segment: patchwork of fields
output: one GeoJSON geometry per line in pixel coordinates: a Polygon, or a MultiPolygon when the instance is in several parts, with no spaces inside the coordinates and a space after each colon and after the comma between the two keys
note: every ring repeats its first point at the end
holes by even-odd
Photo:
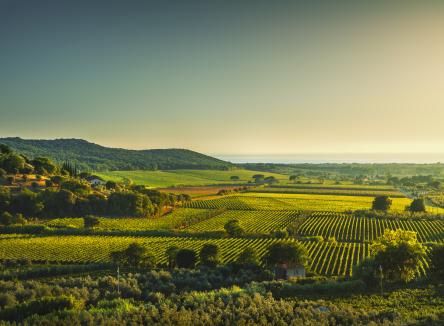
{"type": "MultiPolygon", "coordinates": [[[[133,242],[138,242],[154,253],[160,263],[166,263],[165,251],[171,246],[199,250],[206,242],[219,245],[222,263],[235,261],[242,250],[247,247],[254,247],[259,257],[263,256],[270,245],[278,241],[300,241],[307,249],[311,258],[310,270],[321,275],[348,276],[353,275],[353,267],[369,255],[370,242],[382,235],[385,229],[401,229],[415,231],[420,242],[444,242],[444,223],[443,219],[377,218],[357,217],[352,212],[358,210],[369,210],[375,194],[392,195],[392,212],[402,212],[411,201],[392,188],[383,186],[335,185],[305,185],[283,185],[259,188],[256,192],[246,192],[223,196],[215,196],[189,202],[171,213],[159,218],[118,218],[100,217],[98,226],[91,230],[92,235],[63,235],[57,230],[83,229],[83,218],[60,218],[43,222],[55,235],[27,235],[13,234],[0,236],[0,259],[18,259],[23,258],[39,261],[74,262],[110,262],[110,252],[123,249],[133,242]],[[238,238],[215,238],[214,234],[222,234],[226,223],[235,218],[245,232],[245,236],[238,238]],[[295,238],[278,238],[274,236],[275,232],[284,230],[296,222],[295,238]],[[140,231],[153,231],[169,230],[168,236],[138,236],[140,231]],[[114,235],[115,231],[128,232],[120,236],[114,235]]],[[[211,176],[204,171],[197,173],[190,170],[187,181],[199,183],[202,179],[228,183],[236,171],[223,171],[211,176]]],[[[131,172],[121,174],[133,178],[140,174],[141,178],[155,175],[162,176],[164,172],[158,171],[131,172]]],[[[238,173],[244,182],[257,172],[251,171],[238,173]]],[[[444,208],[426,207],[430,211],[444,213],[444,208]]],[[[120,173],[110,172],[109,178],[120,178],[120,173]]],[[[424,261],[420,272],[424,273],[428,263],[424,261]]],[[[159,179],[159,184],[166,185],[169,181],[159,179]]],[[[169,178],[175,175],[175,171],[168,171],[169,178]]],[[[181,179],[185,175],[182,170],[181,179]]]]}

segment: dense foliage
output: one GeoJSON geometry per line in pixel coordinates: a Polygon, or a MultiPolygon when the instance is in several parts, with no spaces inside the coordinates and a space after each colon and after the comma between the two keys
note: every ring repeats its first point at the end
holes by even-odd
{"type": "MultiPolygon", "coordinates": [[[[189,150],[181,149],[126,150],[127,149],[109,148],[78,139],[34,140],[27,140],[19,138],[1,138],[0,143],[7,145],[20,153],[30,157],[48,157],[58,162],[71,161],[83,170],[129,170],[188,169],[203,169],[226,170],[235,167],[233,164],[189,150]]],[[[8,160],[17,160],[14,156],[8,160]]]]}

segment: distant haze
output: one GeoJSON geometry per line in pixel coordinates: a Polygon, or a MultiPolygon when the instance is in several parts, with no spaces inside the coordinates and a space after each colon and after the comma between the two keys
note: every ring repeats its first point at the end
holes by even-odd
{"type": "Polygon", "coordinates": [[[377,153],[319,153],[313,154],[275,155],[271,154],[267,155],[222,155],[214,154],[214,157],[235,163],[283,163],[287,164],[296,163],[420,163],[444,163],[444,153],[431,153],[411,154],[405,153],[399,154],[377,153]]]}

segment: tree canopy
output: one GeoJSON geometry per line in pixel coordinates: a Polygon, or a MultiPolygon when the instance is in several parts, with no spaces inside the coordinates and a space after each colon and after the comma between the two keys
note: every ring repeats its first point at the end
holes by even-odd
{"type": "Polygon", "coordinates": [[[378,196],[373,200],[372,207],[373,210],[386,211],[391,207],[392,201],[388,196],[378,196]]]}
{"type": "Polygon", "coordinates": [[[417,239],[416,233],[412,231],[407,231],[400,229],[395,230],[385,230],[384,234],[371,244],[371,253],[377,268],[381,267],[384,277],[390,281],[402,281],[407,282],[413,280],[418,274],[418,269],[426,253],[425,247],[417,239]]]}
{"type": "Polygon", "coordinates": [[[271,245],[263,259],[265,264],[271,267],[278,265],[284,264],[291,265],[299,265],[306,266],[309,260],[309,256],[307,251],[305,247],[301,244],[296,242],[279,242],[271,245]]]}
{"type": "Polygon", "coordinates": [[[224,226],[224,228],[227,234],[231,237],[239,237],[243,235],[244,233],[244,231],[239,224],[239,221],[235,219],[231,219],[233,220],[229,220],[224,226]]]}

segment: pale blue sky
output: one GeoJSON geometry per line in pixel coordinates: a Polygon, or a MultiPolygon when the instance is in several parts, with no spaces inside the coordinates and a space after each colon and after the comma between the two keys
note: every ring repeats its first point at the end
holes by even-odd
{"type": "Polygon", "coordinates": [[[262,153],[351,152],[443,152],[444,86],[444,12],[441,7],[424,2],[416,8],[398,5],[389,7],[311,6],[289,5],[284,2],[240,6],[229,2],[222,5],[206,5],[141,1],[3,1],[0,5],[0,136],[18,136],[26,138],[82,138],[105,145],[132,148],[153,148],[182,147],[209,153],[255,154],[262,153]]]}

